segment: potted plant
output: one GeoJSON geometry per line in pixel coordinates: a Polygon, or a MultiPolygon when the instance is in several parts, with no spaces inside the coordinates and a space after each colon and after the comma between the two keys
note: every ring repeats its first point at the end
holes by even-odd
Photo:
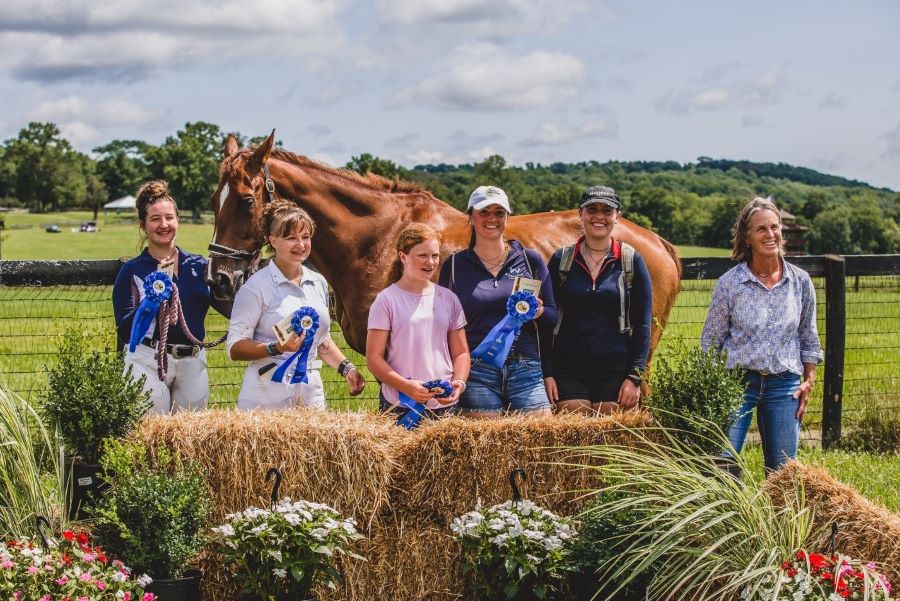
{"type": "Polygon", "coordinates": [[[83,601],[104,601],[112,599],[119,601],[153,601],[156,597],[143,589],[150,580],[145,576],[133,577],[131,570],[118,560],[111,560],[102,548],[92,546],[86,534],[64,531],[62,540],[57,543],[44,544],[28,538],[0,543],[0,599],[45,601],[67,599],[83,601]]]}
{"type": "Polygon", "coordinates": [[[87,334],[81,330],[68,329],[59,342],[57,364],[48,370],[48,394],[42,406],[42,413],[48,423],[57,428],[69,456],[67,463],[67,482],[71,483],[70,517],[86,517],[83,508],[85,501],[96,495],[101,483],[99,479],[100,467],[98,463],[102,441],[109,437],[121,437],[127,435],[150,409],[149,395],[143,389],[143,379],[133,380],[131,366],[126,369],[119,353],[90,351],[87,334]]]}
{"type": "Polygon", "coordinates": [[[190,562],[198,556],[205,543],[204,531],[211,504],[205,481],[199,471],[162,451],[153,460],[148,459],[144,446],[138,443],[110,440],[105,443],[102,461],[104,477],[108,477],[111,486],[90,510],[94,518],[93,532],[98,541],[111,553],[122,559],[136,571],[146,573],[154,579],[147,589],[156,594],[161,601],[188,601],[200,598],[200,573],[189,569],[190,562]]]}
{"type": "Polygon", "coordinates": [[[212,529],[216,536],[214,546],[240,588],[243,601],[303,601],[310,597],[310,591],[314,585],[324,585],[334,590],[340,576],[335,560],[342,555],[358,559],[364,559],[350,549],[353,541],[363,538],[356,530],[355,519],[341,517],[337,511],[328,505],[300,500],[295,502],[285,496],[270,509],[252,507],[226,517],[227,523],[212,529]]]}
{"type": "Polygon", "coordinates": [[[542,600],[551,598],[566,571],[570,570],[571,542],[577,533],[570,521],[534,504],[530,500],[510,501],[487,508],[478,508],[454,519],[450,529],[462,544],[463,572],[472,576],[472,590],[478,594],[478,598],[487,601],[515,600],[519,601],[542,600]]]}

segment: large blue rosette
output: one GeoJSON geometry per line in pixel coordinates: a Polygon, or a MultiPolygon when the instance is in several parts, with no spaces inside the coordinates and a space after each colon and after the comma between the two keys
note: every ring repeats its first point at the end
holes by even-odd
{"type": "Polygon", "coordinates": [[[171,297],[173,284],[169,276],[162,272],[156,271],[147,276],[143,281],[144,297],[134,314],[129,342],[129,351],[134,352],[146,334],[158,312],[161,304],[171,297]]]}
{"type": "Polygon", "coordinates": [[[302,307],[295,312],[291,320],[292,330],[299,335],[305,332],[305,337],[299,349],[278,367],[272,375],[272,382],[282,382],[289,367],[296,358],[296,366],[289,383],[294,384],[308,381],[307,368],[308,356],[314,340],[314,336],[319,327],[319,315],[313,307],[302,307]]]}
{"type": "MultiPolygon", "coordinates": [[[[402,392],[398,392],[399,396],[399,405],[407,409],[406,413],[397,420],[397,424],[409,429],[413,428],[417,425],[424,415],[424,405],[415,401],[402,392]]],[[[423,387],[435,393],[435,398],[445,398],[453,395],[453,387],[448,381],[436,379],[423,383],[423,387]]]]}
{"type": "Polygon", "coordinates": [[[525,323],[535,318],[539,307],[538,299],[529,291],[520,291],[511,295],[507,302],[507,315],[498,324],[493,327],[481,343],[472,351],[471,356],[501,369],[521,328],[525,323]]]}

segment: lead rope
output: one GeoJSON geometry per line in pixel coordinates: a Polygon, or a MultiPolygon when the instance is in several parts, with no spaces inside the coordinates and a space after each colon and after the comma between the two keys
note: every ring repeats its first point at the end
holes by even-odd
{"type": "Polygon", "coordinates": [[[204,342],[196,338],[190,331],[186,323],[177,287],[173,284],[170,298],[162,302],[158,313],[160,336],[157,346],[157,357],[158,367],[157,372],[161,381],[165,381],[168,369],[168,355],[166,351],[167,337],[170,324],[177,323],[189,341],[202,348],[212,348],[225,341],[227,334],[213,342],[204,342]]]}

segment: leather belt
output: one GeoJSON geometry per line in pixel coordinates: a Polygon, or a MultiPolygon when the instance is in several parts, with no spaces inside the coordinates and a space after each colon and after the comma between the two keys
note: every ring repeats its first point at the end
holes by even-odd
{"type": "MultiPolygon", "coordinates": [[[[201,350],[199,346],[194,345],[166,344],[166,351],[175,358],[179,358],[192,357],[198,355],[201,350]]],[[[140,342],[144,345],[153,349],[157,349],[159,344],[158,340],[146,337],[140,342]]]]}

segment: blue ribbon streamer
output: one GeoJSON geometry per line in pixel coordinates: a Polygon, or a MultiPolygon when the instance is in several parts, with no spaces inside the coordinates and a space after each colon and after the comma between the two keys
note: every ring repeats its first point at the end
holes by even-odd
{"type": "Polygon", "coordinates": [[[169,276],[162,272],[157,271],[148,275],[143,281],[144,297],[134,314],[129,342],[129,351],[134,352],[137,346],[145,336],[153,320],[157,315],[160,305],[171,296],[173,284],[169,276]]]}
{"type": "Polygon", "coordinates": [[[282,382],[289,367],[296,358],[297,363],[290,381],[291,384],[308,382],[307,367],[308,358],[315,334],[319,326],[319,319],[317,311],[311,307],[301,307],[294,314],[291,320],[291,326],[294,332],[298,333],[305,332],[305,337],[299,349],[294,353],[276,369],[271,378],[273,382],[282,382]]]}
{"type": "Polygon", "coordinates": [[[397,424],[409,429],[413,429],[424,416],[424,405],[415,401],[405,394],[399,391],[399,405],[407,409],[406,413],[397,419],[397,424]]]}
{"type": "Polygon", "coordinates": [[[507,315],[496,325],[489,332],[481,343],[472,351],[471,356],[484,361],[498,368],[502,367],[523,324],[535,318],[539,305],[536,297],[529,291],[520,291],[511,295],[507,302],[507,315]]]}

